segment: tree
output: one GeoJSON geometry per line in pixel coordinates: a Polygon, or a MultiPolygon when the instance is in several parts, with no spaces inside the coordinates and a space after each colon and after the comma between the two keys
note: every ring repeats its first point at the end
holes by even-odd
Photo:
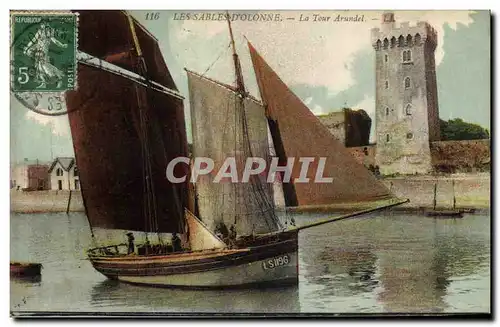
{"type": "Polygon", "coordinates": [[[446,121],[440,119],[440,126],[441,140],[445,141],[448,140],[465,140],[488,139],[490,136],[488,130],[484,128],[479,125],[465,122],[459,118],[446,121]]]}

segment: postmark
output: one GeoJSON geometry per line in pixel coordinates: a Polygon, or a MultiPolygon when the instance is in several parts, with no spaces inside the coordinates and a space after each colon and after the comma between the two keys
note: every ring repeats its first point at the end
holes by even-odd
{"type": "Polygon", "coordinates": [[[65,114],[68,112],[65,101],[64,92],[13,92],[18,101],[26,107],[31,110],[38,113],[51,116],[56,116],[65,114]]]}
{"type": "Polygon", "coordinates": [[[76,13],[61,11],[47,12],[37,11],[13,12],[11,14],[11,91],[17,99],[26,107],[36,112],[47,115],[61,115],[67,112],[64,100],[64,92],[77,89],[77,71],[76,58],[78,39],[78,17],[76,13]]]}

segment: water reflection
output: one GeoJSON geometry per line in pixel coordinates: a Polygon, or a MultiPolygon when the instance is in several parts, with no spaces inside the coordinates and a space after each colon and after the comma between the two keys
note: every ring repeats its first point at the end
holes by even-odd
{"type": "Polygon", "coordinates": [[[312,282],[320,284],[325,287],[322,293],[334,295],[352,295],[365,292],[371,292],[377,286],[378,282],[374,277],[376,269],[375,263],[377,259],[373,252],[369,249],[363,248],[349,248],[341,249],[329,246],[314,255],[304,257],[304,263],[308,266],[303,275],[312,282]]]}
{"type": "Polygon", "coordinates": [[[23,308],[30,299],[36,296],[41,285],[41,276],[19,277],[21,276],[10,276],[10,290],[11,294],[16,294],[10,297],[10,304],[11,310],[19,310],[23,308]]]}
{"type": "Polygon", "coordinates": [[[42,280],[42,276],[41,275],[31,276],[12,276],[11,274],[10,278],[11,280],[14,284],[27,285],[39,286],[42,280]]]}
{"type": "MultiPolygon", "coordinates": [[[[478,272],[488,260],[489,254],[489,247],[483,237],[466,237],[461,229],[462,225],[453,220],[447,221],[430,221],[423,220],[422,222],[426,229],[414,229],[412,239],[408,241],[404,247],[388,249],[394,245],[381,242],[381,247],[385,250],[379,253],[380,263],[380,278],[382,289],[378,296],[379,300],[384,303],[384,310],[394,312],[445,312],[449,305],[447,300],[448,288],[454,278],[463,275],[472,275],[478,272]]],[[[391,240],[388,236],[385,240],[391,240]]]]}
{"type": "Polygon", "coordinates": [[[105,280],[92,288],[91,297],[91,304],[97,308],[101,308],[106,310],[126,306],[139,311],[158,312],[216,312],[223,313],[236,312],[245,313],[249,312],[256,313],[279,312],[300,312],[298,293],[298,287],[288,287],[280,289],[248,290],[186,290],[138,286],[111,280],[105,280]]]}
{"type": "MultiPolygon", "coordinates": [[[[43,264],[42,280],[29,281],[11,278],[11,310],[58,311],[105,311],[126,312],[130,311],[167,312],[358,312],[435,312],[466,311],[489,312],[490,281],[490,220],[488,216],[470,215],[458,220],[438,220],[412,215],[372,216],[373,219],[349,220],[308,229],[299,233],[299,287],[279,289],[224,291],[193,291],[135,286],[107,280],[93,269],[91,265],[84,257],[84,251],[92,243],[85,215],[78,213],[70,215],[54,214],[11,215],[11,260],[39,262],[43,264]]],[[[295,217],[298,224],[320,218],[319,216],[303,214],[295,217]]]]}

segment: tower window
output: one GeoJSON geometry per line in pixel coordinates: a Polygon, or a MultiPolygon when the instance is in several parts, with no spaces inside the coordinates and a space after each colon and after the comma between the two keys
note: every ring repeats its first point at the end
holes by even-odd
{"type": "Polygon", "coordinates": [[[419,33],[418,32],[415,36],[415,40],[414,44],[416,45],[420,45],[421,41],[421,37],[419,33]]]}
{"type": "Polygon", "coordinates": [[[387,64],[388,60],[388,56],[386,53],[384,56],[384,62],[386,62],[387,64]]]}
{"type": "Polygon", "coordinates": [[[413,36],[409,35],[407,37],[407,44],[408,46],[412,46],[412,37],[413,36]]]}
{"type": "Polygon", "coordinates": [[[409,132],[411,133],[407,133],[406,136],[407,139],[413,139],[413,133],[409,132]]]}
{"type": "Polygon", "coordinates": [[[403,47],[404,45],[404,41],[405,41],[403,36],[401,34],[398,39],[398,47],[403,47]]]}
{"type": "Polygon", "coordinates": [[[386,37],[383,41],[383,48],[386,49],[388,48],[389,44],[389,42],[387,38],[386,37]]]}
{"type": "Polygon", "coordinates": [[[396,43],[396,38],[393,36],[391,39],[390,43],[390,47],[392,48],[395,47],[396,43]]]}
{"type": "Polygon", "coordinates": [[[411,115],[412,113],[412,106],[411,104],[407,104],[405,108],[405,111],[406,115],[411,115]]]}
{"type": "Polygon", "coordinates": [[[390,140],[390,135],[388,134],[386,134],[386,142],[389,142],[390,140]]]}
{"type": "Polygon", "coordinates": [[[405,89],[409,89],[411,86],[411,81],[410,77],[406,77],[404,80],[404,83],[405,89]]]}
{"type": "Polygon", "coordinates": [[[402,54],[402,58],[404,63],[409,62],[413,61],[412,60],[411,50],[404,50],[402,54]]]}
{"type": "Polygon", "coordinates": [[[389,87],[389,83],[386,79],[385,84],[385,89],[388,89],[389,87]]]}
{"type": "Polygon", "coordinates": [[[389,107],[387,107],[386,106],[385,111],[386,116],[389,116],[389,111],[390,113],[389,107]]]}

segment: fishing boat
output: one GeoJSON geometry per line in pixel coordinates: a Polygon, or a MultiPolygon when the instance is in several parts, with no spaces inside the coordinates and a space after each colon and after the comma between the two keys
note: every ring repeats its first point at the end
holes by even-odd
{"type": "Polygon", "coordinates": [[[440,218],[463,218],[465,210],[456,208],[456,199],[454,191],[454,181],[452,181],[453,204],[453,208],[437,208],[437,183],[434,184],[434,188],[433,207],[432,209],[425,209],[425,215],[429,217],[440,218]]]}
{"type": "Polygon", "coordinates": [[[10,262],[10,275],[12,276],[25,277],[36,277],[41,275],[42,264],[38,263],[16,262],[10,262]]]}
{"type": "MultiPolygon", "coordinates": [[[[156,39],[141,25],[126,12],[110,11],[81,11],[80,16],[80,60],[78,64],[79,88],[66,94],[66,102],[86,213],[93,241],[98,243],[94,228],[140,232],[146,235],[145,243],[137,244],[123,242],[106,246],[95,246],[88,250],[88,257],[94,268],[108,278],[136,284],[172,287],[207,288],[278,286],[298,283],[298,234],[300,230],[331,222],[354,217],[405,202],[391,196],[373,177],[359,168],[353,158],[349,159],[355,166],[351,172],[361,171],[360,178],[369,176],[359,184],[359,194],[380,200],[381,195],[386,201],[382,205],[297,227],[285,227],[277,216],[272,193],[273,186],[252,174],[248,183],[214,182],[207,176],[200,177],[195,185],[188,182],[172,183],[165,178],[165,168],[172,159],[188,156],[182,97],[179,93],[164,61],[156,39]],[[179,247],[178,233],[183,241],[179,247]]],[[[275,119],[271,121],[264,105],[246,92],[231,25],[228,19],[236,80],[236,86],[228,85],[187,70],[193,137],[193,156],[214,158],[215,165],[221,165],[225,158],[232,156],[239,167],[249,157],[259,157],[269,161],[269,134],[281,160],[287,161],[276,126],[281,124],[275,119]]],[[[173,172],[176,177],[189,176],[191,165],[177,165],[173,172]]],[[[332,149],[342,151],[332,158],[343,166],[347,151],[339,146],[332,149]]],[[[283,183],[283,188],[293,188],[292,183],[283,183]]],[[[309,110],[302,104],[299,110],[309,110]]],[[[288,197],[295,197],[290,191],[288,197]]]]}

